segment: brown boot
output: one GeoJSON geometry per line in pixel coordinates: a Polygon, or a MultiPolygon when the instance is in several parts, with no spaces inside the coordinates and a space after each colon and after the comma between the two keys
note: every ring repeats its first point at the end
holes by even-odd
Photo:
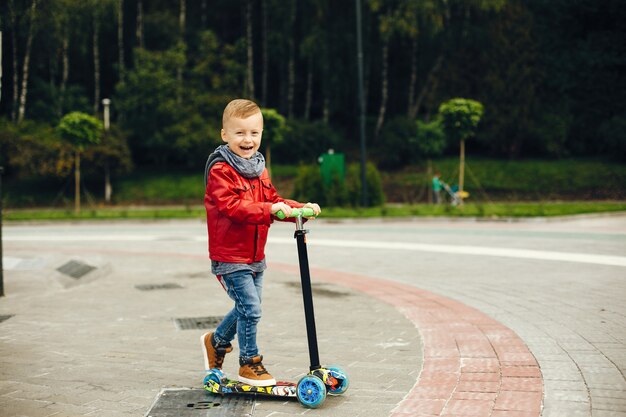
{"type": "Polygon", "coordinates": [[[225,355],[234,349],[230,343],[226,346],[215,346],[214,333],[210,333],[206,333],[201,336],[201,340],[203,349],[205,368],[207,370],[215,368],[221,369],[224,361],[225,355]]]}
{"type": "Polygon", "coordinates": [[[265,386],[276,385],[276,381],[265,368],[262,363],[263,356],[258,355],[248,359],[240,358],[239,382],[240,381],[253,386],[265,386]]]}

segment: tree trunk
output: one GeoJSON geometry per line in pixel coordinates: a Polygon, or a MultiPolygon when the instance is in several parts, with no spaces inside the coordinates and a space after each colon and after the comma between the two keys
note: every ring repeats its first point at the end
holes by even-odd
{"type": "MultiPolygon", "coordinates": [[[[144,48],[144,39],[143,32],[144,34],[143,19],[143,0],[137,0],[137,9],[136,32],[137,44],[139,48],[144,48]]],[[[204,7],[206,5],[203,1],[204,7]]]]}
{"type": "Polygon", "coordinates": [[[459,176],[458,199],[460,205],[463,205],[463,199],[464,179],[465,157],[465,141],[461,139],[460,144],[460,159],[459,176]]]}
{"type": "Polygon", "coordinates": [[[417,83],[417,67],[418,59],[417,61],[418,38],[416,35],[412,40],[411,57],[411,69],[409,87],[408,95],[407,116],[412,119],[416,118],[416,114],[411,114],[414,107],[416,83],[417,83]]]}
{"type": "Polygon", "coordinates": [[[95,7],[93,13],[93,54],[94,76],[94,92],[93,113],[97,114],[99,108],[100,100],[100,79],[99,50],[99,25],[98,23],[99,15],[97,11],[97,7],[95,7]]]}
{"type": "MultiPolygon", "coordinates": [[[[180,45],[184,45],[184,39],[186,15],[186,0],[180,0],[179,21],[179,41],[180,45]]],[[[177,95],[177,103],[182,104],[183,77],[183,70],[184,62],[180,62],[177,71],[177,80],[178,84],[177,95]]]]}
{"type": "Polygon", "coordinates": [[[262,47],[263,51],[262,64],[262,90],[261,101],[264,106],[267,106],[268,76],[269,59],[268,48],[268,21],[267,0],[262,0],[262,20],[263,24],[262,29],[262,47]]]}
{"type": "Polygon", "coordinates": [[[207,0],[202,0],[201,5],[201,28],[204,30],[206,28],[207,22],[207,0]]]}
{"type": "Polygon", "coordinates": [[[9,6],[10,25],[11,29],[12,47],[13,89],[11,111],[11,120],[15,123],[17,119],[17,107],[19,96],[19,81],[17,45],[17,20],[14,8],[14,3],[12,0],[9,6]]]}
{"type": "Polygon", "coordinates": [[[289,119],[293,117],[293,110],[295,91],[295,41],[293,37],[295,29],[297,6],[297,2],[293,1],[292,4],[290,20],[290,30],[291,36],[289,36],[289,50],[288,73],[287,105],[289,119]]]}
{"type": "Polygon", "coordinates": [[[388,57],[389,45],[388,41],[385,41],[382,48],[382,54],[381,95],[381,102],[379,110],[379,113],[375,130],[375,138],[378,138],[381,130],[384,123],[385,116],[388,97],[388,57]]]}
{"type": "Polygon", "coordinates": [[[17,123],[23,121],[25,115],[28,84],[29,69],[30,57],[35,30],[35,21],[37,0],[33,0],[30,12],[30,24],[27,41],[23,65],[22,82],[21,93],[20,91],[19,107],[17,119],[17,123]]]}
{"type": "MultiPolygon", "coordinates": [[[[0,29],[0,101],[1,103],[2,95],[2,55],[3,51],[2,44],[2,32],[0,29]]],[[[1,259],[0,261],[0,268],[1,266],[1,259]]],[[[2,295],[0,291],[0,296],[2,295]]],[[[0,197],[1,199],[1,195],[0,193],[0,197]]],[[[0,235],[0,239],[1,241],[1,237],[0,235]]],[[[2,253],[0,250],[0,254],[2,253]]],[[[1,171],[0,174],[1,176],[1,171]]],[[[0,272],[1,274],[1,269],[0,272]]]]}
{"type": "Polygon", "coordinates": [[[266,145],[265,153],[266,167],[268,171],[268,175],[270,176],[271,179],[271,145],[269,141],[268,141],[266,145]]]}
{"type": "Polygon", "coordinates": [[[124,48],[124,29],[123,31],[124,23],[124,15],[123,11],[124,5],[124,0],[118,0],[117,6],[118,22],[117,34],[118,48],[119,74],[119,80],[124,82],[125,76],[125,71],[124,48]]]}
{"type": "Polygon", "coordinates": [[[442,66],[443,62],[443,54],[440,54],[437,58],[433,66],[430,70],[425,83],[420,92],[411,109],[410,108],[409,117],[412,118],[416,118],[420,108],[431,86],[435,84],[437,74],[442,66]]]}
{"type": "Polygon", "coordinates": [[[80,214],[80,207],[81,203],[80,198],[80,180],[81,182],[80,175],[80,152],[76,149],[75,156],[75,201],[74,208],[75,214],[80,214]]]}
{"type": "Polygon", "coordinates": [[[104,170],[105,188],[104,187],[105,200],[106,204],[111,202],[112,191],[112,187],[110,177],[110,166],[108,158],[108,156],[105,160],[104,170]]]}
{"type": "Polygon", "coordinates": [[[59,89],[60,93],[59,107],[57,113],[60,118],[64,113],[64,109],[66,89],[69,76],[69,30],[67,27],[63,29],[62,50],[62,74],[61,81],[59,89]]]}
{"type": "Polygon", "coordinates": [[[253,99],[255,95],[254,80],[254,63],[253,36],[252,13],[253,3],[252,5],[252,0],[247,0],[246,5],[246,40],[247,60],[246,83],[246,95],[251,99],[253,99]]]}
{"type": "Polygon", "coordinates": [[[305,100],[304,119],[308,121],[310,118],[310,113],[312,100],[313,86],[313,62],[312,57],[309,56],[308,63],[307,86],[305,100]]]}

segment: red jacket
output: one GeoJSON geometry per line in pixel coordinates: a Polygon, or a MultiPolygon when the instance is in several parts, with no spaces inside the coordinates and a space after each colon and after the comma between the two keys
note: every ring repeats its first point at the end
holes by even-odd
{"type": "Polygon", "coordinates": [[[266,244],[269,228],[275,217],[270,214],[272,203],[283,202],[292,207],[303,207],[302,203],[280,197],[270,180],[266,169],[259,178],[247,179],[243,177],[229,164],[222,162],[218,162],[210,169],[204,200],[207,216],[209,258],[216,261],[247,264],[265,259],[264,249],[266,244]]]}

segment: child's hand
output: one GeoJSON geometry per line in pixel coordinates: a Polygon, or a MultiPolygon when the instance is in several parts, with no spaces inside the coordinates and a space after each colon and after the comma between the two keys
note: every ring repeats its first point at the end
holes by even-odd
{"type": "MultiPolygon", "coordinates": [[[[303,206],[309,208],[310,208],[314,211],[315,215],[316,216],[317,216],[321,213],[321,209],[319,205],[315,203],[308,202],[303,206]]],[[[308,219],[313,219],[316,217],[311,217],[308,219]]]]}
{"type": "Polygon", "coordinates": [[[290,206],[282,202],[280,202],[272,204],[271,209],[271,214],[275,214],[279,211],[282,211],[285,216],[285,217],[289,217],[291,213],[292,209],[290,206]]]}

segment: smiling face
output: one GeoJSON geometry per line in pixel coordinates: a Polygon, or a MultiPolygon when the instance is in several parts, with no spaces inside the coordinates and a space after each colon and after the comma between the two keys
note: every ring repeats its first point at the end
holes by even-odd
{"type": "Polygon", "coordinates": [[[261,142],[263,127],[263,118],[260,111],[245,118],[231,117],[225,122],[221,131],[222,140],[227,143],[230,150],[242,158],[249,159],[257,152],[260,146],[261,142]]]}

